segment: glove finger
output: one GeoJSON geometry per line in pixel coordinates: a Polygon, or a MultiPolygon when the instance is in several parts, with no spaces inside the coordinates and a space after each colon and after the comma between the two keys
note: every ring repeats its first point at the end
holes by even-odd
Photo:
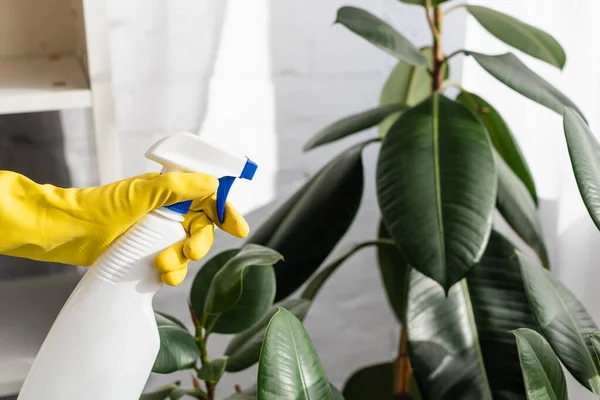
{"type": "Polygon", "coordinates": [[[186,257],[192,260],[198,260],[204,257],[208,252],[212,246],[214,239],[214,224],[206,214],[202,212],[198,212],[190,221],[189,228],[190,237],[186,240],[183,248],[183,252],[186,257]]]}
{"type": "Polygon", "coordinates": [[[185,256],[183,250],[184,245],[185,241],[183,241],[175,244],[162,251],[156,258],[154,262],[155,268],[161,272],[165,273],[178,270],[186,267],[189,260],[185,256]]]}
{"type": "Polygon", "coordinates": [[[230,202],[226,202],[225,206],[223,223],[220,223],[217,213],[216,206],[216,195],[212,195],[210,198],[197,202],[202,212],[203,212],[221,229],[236,237],[245,238],[249,232],[249,226],[246,220],[230,202]]]}
{"type": "Polygon", "coordinates": [[[149,211],[163,206],[172,204],[183,201],[204,198],[215,193],[218,185],[218,179],[212,175],[197,173],[169,172],[147,180],[138,180],[128,191],[128,198],[131,204],[135,204],[138,207],[146,206],[144,208],[149,211]]]}
{"type": "Polygon", "coordinates": [[[185,278],[187,274],[188,269],[187,264],[182,268],[174,271],[166,272],[161,274],[161,279],[164,284],[171,286],[176,286],[182,283],[185,278]]]}

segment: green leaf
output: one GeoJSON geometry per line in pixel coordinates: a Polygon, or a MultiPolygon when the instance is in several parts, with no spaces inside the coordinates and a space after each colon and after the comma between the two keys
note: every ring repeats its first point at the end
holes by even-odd
{"type": "Polygon", "coordinates": [[[209,314],[213,314],[222,313],[231,309],[237,304],[241,297],[243,288],[243,279],[246,268],[253,266],[258,266],[269,267],[283,259],[282,255],[272,249],[262,246],[254,244],[247,244],[216,273],[213,278],[209,288],[204,306],[204,311],[209,314]]]}
{"type": "MultiPolygon", "coordinates": [[[[198,388],[193,388],[195,389],[180,389],[176,390],[181,393],[181,397],[185,396],[186,395],[196,398],[206,399],[207,398],[207,394],[203,390],[198,388]]],[[[173,398],[173,394],[171,394],[172,400],[176,400],[173,398]]]]}
{"type": "Polygon", "coordinates": [[[280,307],[285,308],[302,321],[305,317],[311,305],[310,301],[302,299],[286,299],[271,308],[267,314],[257,323],[249,329],[235,336],[228,345],[225,351],[225,355],[229,357],[226,367],[226,372],[238,372],[250,367],[259,361],[260,353],[262,344],[267,326],[272,317],[274,316],[280,307]]]}
{"type": "Polygon", "coordinates": [[[389,54],[412,65],[426,65],[426,59],[419,52],[409,40],[384,21],[365,10],[355,7],[345,6],[338,10],[337,17],[335,22],[341,24],[353,32],[389,54]]]}
{"type": "Polygon", "coordinates": [[[394,387],[393,362],[379,363],[381,364],[370,365],[354,372],[345,382],[343,390],[343,395],[346,400],[361,400],[365,399],[376,400],[392,400],[394,393],[394,387]]]}
{"type": "Polygon", "coordinates": [[[175,317],[168,314],[156,311],[155,310],[155,314],[157,314],[162,317],[169,320],[175,324],[181,327],[182,329],[187,330],[186,326],[178,319],[175,317]]]}
{"type": "Polygon", "coordinates": [[[344,118],[328,126],[317,133],[304,145],[303,150],[307,151],[328,143],[338,140],[354,133],[356,133],[372,127],[378,124],[390,115],[395,113],[403,109],[408,108],[403,104],[390,104],[365,111],[344,118]]]}
{"type": "Polygon", "coordinates": [[[193,312],[199,320],[204,312],[206,299],[212,280],[218,271],[229,261],[236,255],[239,253],[240,249],[229,249],[231,250],[226,250],[216,255],[206,262],[198,272],[195,277],[190,290],[190,302],[193,312]]]}
{"type": "Polygon", "coordinates": [[[343,393],[345,400],[360,400],[364,399],[379,400],[392,400],[394,392],[393,381],[393,365],[391,362],[381,363],[382,364],[371,365],[354,372],[347,380],[344,386],[343,393]]]}
{"type": "MultiPolygon", "coordinates": [[[[366,399],[373,400],[390,400],[394,398],[394,366],[392,362],[385,362],[383,363],[375,364],[364,367],[354,372],[346,381],[344,385],[343,393],[345,400],[362,400],[366,399]]],[[[421,399],[413,376],[411,376],[409,391],[412,399],[417,400],[421,399]]]]}
{"type": "Polygon", "coordinates": [[[151,392],[148,392],[141,395],[140,400],[165,400],[169,398],[170,394],[179,388],[180,384],[179,382],[175,382],[177,383],[165,385],[158,388],[151,392]]]}
{"type": "Polygon", "coordinates": [[[181,370],[190,369],[193,367],[200,356],[194,337],[177,323],[170,319],[155,313],[155,316],[158,327],[158,331],[160,339],[160,349],[152,369],[153,372],[166,374],[181,370]]]}
{"type": "Polygon", "coordinates": [[[600,394],[600,381],[598,361],[592,355],[594,351],[588,336],[599,330],[598,328],[583,306],[569,290],[546,270],[539,266],[530,258],[521,253],[517,252],[522,272],[524,284],[530,305],[542,334],[548,341],[563,364],[580,383],[596,394],[600,394]]]}
{"type": "Polygon", "coordinates": [[[178,400],[186,396],[186,391],[182,389],[178,388],[179,389],[174,390],[168,397],[169,400],[178,400]]]}
{"type": "MultiPolygon", "coordinates": [[[[211,332],[228,334],[240,332],[250,327],[263,317],[272,305],[276,290],[275,285],[275,275],[272,268],[256,266],[247,268],[244,277],[242,295],[239,302],[231,309],[221,314],[212,314],[207,316],[205,326],[209,327],[211,332]]],[[[193,282],[190,294],[190,302],[198,320],[204,311],[204,305],[209,287],[216,273],[222,269],[226,263],[239,253],[239,249],[231,249],[216,255],[203,266],[197,274],[193,282]]]]}
{"type": "Polygon", "coordinates": [[[568,399],[567,388],[564,374],[559,361],[554,352],[544,337],[535,331],[530,329],[523,328],[512,331],[515,336],[519,352],[519,356],[528,400],[544,400],[548,399],[557,400],[564,400],[568,399]]]}
{"type": "Polygon", "coordinates": [[[470,272],[465,280],[452,287],[447,297],[435,282],[416,271],[412,270],[407,309],[407,328],[409,352],[414,374],[424,398],[470,399],[487,400],[499,398],[524,398],[524,389],[516,345],[509,331],[523,327],[534,328],[535,322],[526,297],[518,263],[511,257],[515,250],[514,246],[500,234],[492,232],[487,248],[481,260],[470,272]]]}
{"type": "Polygon", "coordinates": [[[286,262],[275,265],[277,281],[277,292],[275,301],[279,301],[294,292],[313,274],[334,248],[351,225],[358,210],[363,192],[363,169],[361,153],[364,146],[371,142],[365,142],[354,146],[343,152],[321,169],[318,173],[272,214],[270,218],[248,239],[248,243],[261,244],[276,250],[286,258],[286,262]]]}
{"type": "Polygon", "coordinates": [[[255,266],[251,266],[246,269],[243,280],[243,289],[241,297],[238,303],[231,309],[221,314],[209,314],[207,318],[206,326],[209,327],[211,332],[226,334],[235,334],[243,331],[251,327],[265,315],[273,304],[276,291],[276,277],[273,267],[255,266]]]}
{"type": "MultiPolygon", "coordinates": [[[[256,388],[254,387],[232,395],[226,398],[225,400],[256,400],[256,388]]],[[[330,383],[330,387],[333,395],[333,400],[345,400],[341,393],[339,391],[334,385],[330,383]]]]}
{"type": "MultiPolygon", "coordinates": [[[[406,262],[403,255],[397,247],[386,245],[380,245],[377,249],[378,262],[380,274],[387,296],[388,301],[394,312],[397,318],[398,322],[402,323],[405,319],[405,313],[408,290],[408,285],[410,281],[410,267],[406,262]]],[[[382,220],[380,221],[379,230],[379,238],[386,239],[392,238],[382,220]]]]}
{"type": "Polygon", "coordinates": [[[540,258],[544,265],[548,266],[549,262],[539,218],[534,202],[526,188],[519,179],[499,155],[496,154],[496,167],[498,178],[497,203],[497,208],[507,222],[524,241],[529,244],[540,258]]]}
{"type": "Polygon", "coordinates": [[[501,82],[517,92],[530,99],[562,115],[564,107],[567,106],[572,108],[582,115],[581,111],[577,108],[575,104],[557,89],[551,85],[521,62],[514,54],[510,53],[492,56],[474,52],[466,51],[465,54],[470,55],[489,73],[501,82]]]}
{"type": "Polygon", "coordinates": [[[228,361],[226,357],[224,358],[216,358],[205,364],[201,367],[197,374],[198,379],[205,381],[217,383],[225,371],[226,366],[228,361]]]}
{"type": "MultiPolygon", "coordinates": [[[[400,0],[401,2],[409,4],[412,4],[425,6],[425,0],[400,0]]],[[[431,2],[433,6],[435,6],[445,2],[449,0],[432,0],[431,2]]]]}
{"type": "Polygon", "coordinates": [[[600,363],[600,332],[596,332],[596,333],[588,335],[593,346],[598,362],[600,363]]]}
{"type": "Polygon", "coordinates": [[[563,124],[571,162],[576,180],[581,196],[589,214],[597,228],[600,229],[600,145],[589,128],[586,122],[573,110],[567,108],[564,113],[563,124]]]}
{"type": "Polygon", "coordinates": [[[408,263],[414,268],[441,284],[446,291],[463,277],[482,255],[491,229],[497,182],[492,149],[484,127],[467,108],[445,97],[435,94],[428,100],[405,112],[390,129],[383,142],[379,156],[376,175],[377,195],[383,219],[397,245],[402,249],[408,263]]]}
{"type": "MultiPolygon", "coordinates": [[[[432,68],[432,51],[431,47],[425,47],[419,51],[427,60],[427,65],[415,66],[399,61],[395,67],[391,72],[384,86],[380,96],[380,104],[382,106],[400,103],[411,107],[416,105],[424,100],[432,94],[432,79],[427,67],[432,68]]],[[[388,130],[398,118],[402,111],[399,111],[387,117],[378,127],[380,137],[384,137],[388,130]]],[[[446,62],[443,67],[445,80],[449,75],[449,69],[446,62]]]]}
{"type": "Polygon", "coordinates": [[[494,147],[512,170],[526,186],[537,206],[537,195],[534,181],[526,160],[517,142],[507,124],[496,110],[487,102],[480,97],[472,93],[463,91],[457,96],[457,101],[461,103],[471,110],[482,122],[487,129],[494,147]]]}
{"type": "Polygon", "coordinates": [[[333,395],[323,367],[310,338],[299,319],[287,310],[280,308],[270,321],[266,331],[260,357],[257,384],[257,400],[279,400],[283,399],[306,400],[314,399],[325,400],[333,400],[333,395]]]}
{"type": "Polygon", "coordinates": [[[560,44],[551,36],[547,33],[510,16],[491,9],[486,7],[471,5],[464,6],[476,20],[489,32],[497,38],[507,44],[520,50],[529,55],[562,69],[566,62],[566,55],[560,44]]]}

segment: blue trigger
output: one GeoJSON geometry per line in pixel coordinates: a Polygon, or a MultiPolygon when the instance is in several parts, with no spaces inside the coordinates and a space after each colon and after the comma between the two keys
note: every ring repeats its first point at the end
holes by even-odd
{"type": "Polygon", "coordinates": [[[217,213],[220,223],[223,223],[224,219],[224,210],[228,194],[236,178],[231,176],[225,176],[220,178],[219,179],[219,185],[217,189],[216,198],[217,213]]]}

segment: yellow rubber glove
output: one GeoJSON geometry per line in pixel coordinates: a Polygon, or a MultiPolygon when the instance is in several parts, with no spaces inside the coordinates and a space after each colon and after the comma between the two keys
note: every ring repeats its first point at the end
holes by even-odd
{"type": "Polygon", "coordinates": [[[0,254],[44,261],[85,266],[90,266],[116,238],[152,210],[182,201],[194,199],[191,207],[182,224],[188,233],[188,239],[161,252],[155,260],[155,266],[161,273],[161,279],[166,284],[174,286],[180,284],[186,276],[188,260],[197,260],[205,256],[213,242],[215,224],[234,236],[246,237],[249,229],[245,220],[234,207],[227,203],[224,223],[220,225],[216,212],[216,190],[219,182],[216,178],[207,174],[173,172],[164,174],[150,173],[116,182],[105,186],[80,189],[73,188],[65,189],[49,185],[40,185],[21,175],[10,171],[0,171],[0,254]]]}

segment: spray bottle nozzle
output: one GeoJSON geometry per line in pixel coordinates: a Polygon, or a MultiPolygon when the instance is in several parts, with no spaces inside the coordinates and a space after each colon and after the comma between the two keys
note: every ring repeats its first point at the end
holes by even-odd
{"type": "MultiPolygon", "coordinates": [[[[203,141],[199,137],[188,132],[182,132],[160,140],[151,147],[146,153],[146,157],[163,165],[163,171],[200,172],[210,174],[219,178],[219,185],[217,191],[217,214],[220,222],[224,222],[224,211],[227,198],[232,185],[236,178],[252,180],[257,169],[257,164],[247,158],[235,156],[203,141]]],[[[186,214],[191,206],[193,200],[189,200],[165,207],[181,214],[186,214]]]]}

